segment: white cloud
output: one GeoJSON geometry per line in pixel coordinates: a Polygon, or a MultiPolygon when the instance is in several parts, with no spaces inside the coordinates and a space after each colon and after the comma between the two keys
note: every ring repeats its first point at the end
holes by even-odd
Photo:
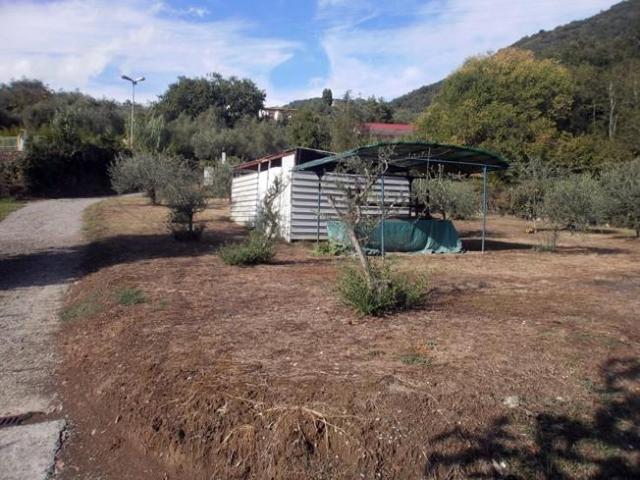
{"type": "MultiPolygon", "coordinates": [[[[269,87],[269,75],[272,69],[289,59],[299,46],[293,42],[274,38],[254,37],[249,33],[252,25],[241,21],[221,21],[189,22],[181,14],[171,15],[164,4],[140,0],[134,2],[101,0],[61,0],[54,3],[38,3],[0,4],[0,43],[3,47],[0,57],[0,82],[23,76],[42,79],[54,88],[77,89],[96,95],[103,93],[121,99],[128,98],[129,92],[125,85],[110,84],[107,76],[113,72],[114,80],[122,73],[147,75],[148,81],[140,93],[143,99],[152,99],[179,75],[194,76],[216,71],[226,75],[246,76],[255,80],[262,88],[269,87]]],[[[209,11],[192,8],[188,14],[206,16],[209,11]]]]}
{"type": "MultiPolygon", "coordinates": [[[[407,22],[405,18],[401,26],[389,28],[368,28],[355,16],[345,15],[344,6],[330,0],[318,0],[319,16],[328,20],[329,26],[322,36],[322,43],[330,62],[330,73],[323,86],[332,88],[335,94],[350,90],[355,94],[383,96],[390,99],[423,85],[442,79],[469,56],[505,47],[527,34],[532,34],[541,29],[550,29],[575,19],[585,18],[611,6],[616,0],[487,0],[435,0],[413,7],[412,18],[407,22]]],[[[380,6],[371,3],[371,11],[378,9],[380,15],[390,14],[389,8],[380,12],[380,6]]],[[[359,0],[359,9],[364,8],[359,0]]]]}

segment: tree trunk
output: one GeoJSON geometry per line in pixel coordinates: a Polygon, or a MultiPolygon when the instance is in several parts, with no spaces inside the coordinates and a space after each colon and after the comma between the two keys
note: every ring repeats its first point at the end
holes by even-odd
{"type": "Polygon", "coordinates": [[[343,221],[343,223],[347,229],[350,240],[353,246],[356,253],[357,258],[360,263],[368,285],[370,289],[373,287],[373,280],[371,272],[371,267],[367,257],[358,238],[354,229],[352,226],[343,221]]]}

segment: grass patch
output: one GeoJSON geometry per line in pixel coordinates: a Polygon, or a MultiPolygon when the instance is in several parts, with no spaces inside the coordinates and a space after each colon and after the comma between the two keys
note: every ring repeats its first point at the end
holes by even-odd
{"type": "Polygon", "coordinates": [[[25,203],[16,200],[10,197],[6,198],[0,198],[0,221],[1,221],[13,212],[23,207],[25,203]]]}
{"type": "Polygon", "coordinates": [[[99,299],[100,295],[98,291],[94,291],[77,301],[62,308],[58,315],[62,321],[71,321],[96,315],[104,310],[104,306],[99,299]]]}
{"type": "Polygon", "coordinates": [[[219,249],[218,254],[225,264],[232,265],[252,265],[269,263],[275,255],[275,243],[265,238],[256,231],[252,231],[248,239],[242,242],[225,245],[219,249]]]}
{"type": "Polygon", "coordinates": [[[338,279],[337,286],[338,292],[345,303],[351,306],[361,314],[379,316],[396,311],[410,309],[423,303],[426,297],[426,291],[428,283],[426,275],[410,275],[393,272],[388,264],[372,265],[372,285],[368,283],[365,275],[362,270],[351,266],[344,268],[338,279]]]}
{"type": "Polygon", "coordinates": [[[126,287],[119,289],[116,293],[116,298],[117,302],[121,305],[128,306],[135,305],[148,302],[144,293],[141,289],[135,288],[126,287]]]}
{"type": "Polygon", "coordinates": [[[329,241],[324,242],[320,242],[319,244],[315,245],[311,253],[316,256],[339,256],[349,252],[349,248],[339,244],[329,241]]]}
{"type": "Polygon", "coordinates": [[[400,357],[400,360],[403,364],[410,365],[428,366],[431,364],[431,360],[423,356],[418,354],[413,353],[411,354],[407,354],[400,357]]]}

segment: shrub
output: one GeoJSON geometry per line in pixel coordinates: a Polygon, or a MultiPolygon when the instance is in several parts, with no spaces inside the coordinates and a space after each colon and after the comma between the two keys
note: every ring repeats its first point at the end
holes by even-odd
{"type": "Polygon", "coordinates": [[[630,162],[619,164],[603,172],[601,178],[603,193],[600,209],[602,216],[614,225],[634,229],[636,237],[640,237],[640,158],[630,162]]]}
{"type": "Polygon", "coordinates": [[[274,204],[284,189],[284,185],[280,177],[276,177],[266,193],[259,212],[255,227],[251,232],[248,240],[239,243],[226,245],[219,250],[219,255],[224,262],[231,265],[251,265],[269,263],[276,254],[276,242],[280,235],[280,213],[274,204]]]}
{"type": "Polygon", "coordinates": [[[326,242],[322,242],[315,246],[312,253],[318,256],[337,256],[342,255],[349,251],[350,251],[349,247],[335,242],[328,241],[326,242]]]}
{"type": "Polygon", "coordinates": [[[378,265],[371,264],[371,277],[372,283],[370,284],[364,272],[351,266],[344,268],[338,279],[338,291],[344,302],[354,308],[363,315],[371,315],[378,316],[395,311],[411,308],[423,302],[426,294],[427,280],[425,276],[408,276],[392,272],[388,264],[378,265]]]}
{"type": "Polygon", "coordinates": [[[221,259],[226,263],[230,265],[251,265],[269,263],[275,255],[275,243],[267,239],[258,230],[253,230],[250,235],[247,241],[226,245],[220,248],[218,253],[221,259]]]}

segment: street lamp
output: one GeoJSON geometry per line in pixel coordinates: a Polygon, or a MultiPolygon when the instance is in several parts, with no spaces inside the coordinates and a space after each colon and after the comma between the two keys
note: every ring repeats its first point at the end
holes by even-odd
{"type": "Polygon", "coordinates": [[[135,86],[140,82],[145,80],[144,76],[134,79],[126,75],[122,75],[121,78],[132,83],[132,93],[131,114],[130,131],[129,146],[131,150],[133,147],[133,142],[134,120],[134,116],[135,94],[135,86]]]}

